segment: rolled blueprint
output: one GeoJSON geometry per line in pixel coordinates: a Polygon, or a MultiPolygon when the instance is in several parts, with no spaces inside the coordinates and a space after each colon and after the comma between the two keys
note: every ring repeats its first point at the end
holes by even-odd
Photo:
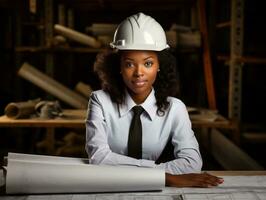
{"type": "Polygon", "coordinates": [[[124,166],[115,166],[97,165],[83,164],[81,160],[78,160],[63,158],[63,160],[59,157],[52,159],[35,159],[19,158],[18,159],[12,158],[8,158],[6,181],[6,194],[36,194],[40,193],[44,194],[51,193],[78,193],[101,192],[114,192],[137,191],[159,191],[164,187],[165,181],[165,174],[164,170],[149,168],[144,168],[124,166]]]}
{"type": "Polygon", "coordinates": [[[89,86],[91,85],[88,85],[82,82],[78,82],[76,86],[75,85],[75,90],[84,96],[84,97],[89,98],[92,91],[93,91],[91,87],[89,86]]]}
{"type": "Polygon", "coordinates": [[[95,38],[79,32],[61,25],[57,24],[55,24],[54,27],[55,31],[60,34],[68,38],[80,43],[96,48],[100,48],[101,44],[100,42],[95,39],[95,38]]]}
{"type": "Polygon", "coordinates": [[[8,104],[5,108],[5,115],[10,118],[16,119],[20,118],[24,118],[28,117],[32,114],[35,113],[35,106],[39,101],[40,103],[40,99],[34,99],[36,100],[31,100],[23,102],[12,102],[8,104]]]}
{"type": "Polygon", "coordinates": [[[33,83],[44,90],[58,98],[68,104],[74,107],[75,108],[86,109],[87,105],[87,99],[75,92],[66,87],[62,84],[56,81],[40,71],[35,68],[27,63],[24,63],[20,69],[19,69],[18,73],[20,76],[33,83]]]}
{"type": "Polygon", "coordinates": [[[98,23],[93,23],[95,24],[91,24],[93,25],[89,27],[86,27],[86,32],[91,32],[95,35],[99,36],[100,35],[106,35],[113,36],[117,27],[118,27],[118,24],[98,23]]]}

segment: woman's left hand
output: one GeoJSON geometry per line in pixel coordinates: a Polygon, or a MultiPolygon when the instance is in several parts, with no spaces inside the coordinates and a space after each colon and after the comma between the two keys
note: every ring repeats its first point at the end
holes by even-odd
{"type": "Polygon", "coordinates": [[[210,187],[217,186],[220,184],[224,182],[224,181],[222,178],[214,176],[210,174],[206,173],[198,173],[183,174],[177,175],[167,174],[166,172],[166,186],[175,187],[210,187]]]}

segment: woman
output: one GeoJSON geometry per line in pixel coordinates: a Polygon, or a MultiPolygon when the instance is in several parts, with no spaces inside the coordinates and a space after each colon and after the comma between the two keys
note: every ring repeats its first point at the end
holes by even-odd
{"type": "Polygon", "coordinates": [[[158,168],[164,169],[166,173],[166,186],[174,186],[179,187],[192,186],[205,187],[216,186],[224,181],[220,178],[216,177],[206,173],[200,173],[202,165],[202,161],[197,141],[191,128],[191,123],[185,105],[178,99],[170,96],[175,96],[177,85],[175,67],[175,59],[168,51],[169,46],[167,45],[164,31],[158,22],[142,13],[139,13],[124,20],[118,27],[114,36],[114,40],[110,45],[115,50],[110,50],[98,55],[94,67],[101,81],[103,89],[92,93],[89,104],[89,110],[86,122],[86,150],[92,164],[123,165],[127,165],[158,168]],[[163,154],[169,143],[174,147],[171,153],[172,159],[164,162],[163,154]]]}

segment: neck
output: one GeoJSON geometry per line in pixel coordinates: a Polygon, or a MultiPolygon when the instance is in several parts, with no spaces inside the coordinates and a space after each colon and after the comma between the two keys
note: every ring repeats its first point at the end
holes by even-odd
{"type": "Polygon", "coordinates": [[[152,90],[152,88],[148,93],[140,94],[136,94],[131,91],[128,90],[128,91],[130,95],[133,100],[137,105],[143,103],[149,95],[152,90]]]}

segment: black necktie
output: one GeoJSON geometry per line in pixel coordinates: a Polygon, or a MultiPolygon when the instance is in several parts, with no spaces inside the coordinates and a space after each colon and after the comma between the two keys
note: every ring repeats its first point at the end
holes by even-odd
{"type": "Polygon", "coordinates": [[[143,108],[140,106],[134,106],[133,109],[134,114],[133,118],[131,122],[129,133],[128,142],[128,156],[138,159],[141,159],[142,157],[142,127],[141,123],[140,116],[143,111],[143,108]]]}

